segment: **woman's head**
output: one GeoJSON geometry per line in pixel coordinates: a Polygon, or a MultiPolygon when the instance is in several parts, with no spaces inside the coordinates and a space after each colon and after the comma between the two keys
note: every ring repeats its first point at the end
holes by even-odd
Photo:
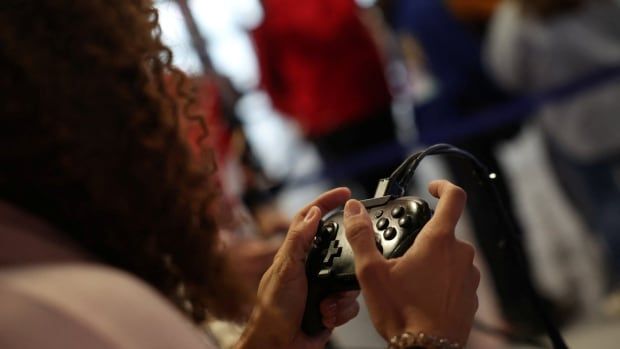
{"type": "Polygon", "coordinates": [[[181,135],[180,118],[187,117],[191,104],[184,76],[170,65],[172,53],[160,42],[157,14],[149,0],[2,0],[0,8],[0,198],[45,218],[103,261],[135,273],[172,298],[184,302],[190,300],[198,310],[204,305],[217,313],[232,313],[237,303],[226,277],[219,277],[226,271],[217,251],[216,230],[212,219],[205,213],[215,194],[210,176],[213,167],[208,156],[197,159],[189,153],[181,135]]]}

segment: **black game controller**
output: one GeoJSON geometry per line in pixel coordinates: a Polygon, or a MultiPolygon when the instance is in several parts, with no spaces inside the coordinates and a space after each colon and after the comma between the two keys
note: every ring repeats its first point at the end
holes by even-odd
{"type": "MultiPolygon", "coordinates": [[[[319,307],[321,301],[331,293],[344,291],[360,289],[355,273],[354,256],[345,234],[343,218],[343,212],[339,211],[326,216],[322,220],[307,259],[306,266],[306,272],[308,280],[308,292],[304,315],[302,322],[302,330],[307,334],[312,336],[317,334],[325,328],[322,323],[322,318],[319,307]]],[[[432,216],[432,211],[426,202],[419,198],[410,196],[402,197],[385,196],[361,201],[367,209],[373,223],[377,248],[387,260],[402,256],[411,245],[421,229],[432,216]]]]}

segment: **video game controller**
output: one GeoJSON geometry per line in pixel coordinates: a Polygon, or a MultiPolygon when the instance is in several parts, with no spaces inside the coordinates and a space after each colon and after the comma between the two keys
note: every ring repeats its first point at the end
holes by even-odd
{"type": "MultiPolygon", "coordinates": [[[[306,272],[308,280],[308,292],[304,315],[302,322],[302,331],[311,336],[320,333],[324,328],[319,307],[321,301],[330,294],[343,291],[358,290],[360,287],[356,278],[353,252],[345,235],[343,216],[343,210],[323,217],[306,262],[306,272]]],[[[361,201],[366,208],[372,220],[377,248],[388,259],[395,258],[403,255],[412,244],[421,229],[432,216],[432,211],[424,200],[417,197],[408,196],[395,198],[390,195],[361,201]]]]}

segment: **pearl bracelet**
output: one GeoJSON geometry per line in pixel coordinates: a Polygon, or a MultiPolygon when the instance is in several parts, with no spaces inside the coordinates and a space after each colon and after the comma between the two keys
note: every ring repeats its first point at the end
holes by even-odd
{"type": "Polygon", "coordinates": [[[409,332],[402,333],[404,334],[394,336],[390,339],[388,349],[462,349],[463,347],[458,343],[450,341],[446,339],[428,335],[422,332],[416,334],[409,332]]]}

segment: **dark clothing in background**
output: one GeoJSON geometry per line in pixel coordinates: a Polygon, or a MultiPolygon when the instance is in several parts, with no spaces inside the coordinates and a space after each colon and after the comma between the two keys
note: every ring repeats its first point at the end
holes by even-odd
{"type": "MultiPolygon", "coordinates": [[[[415,119],[421,141],[428,144],[437,143],[451,143],[472,153],[490,169],[498,174],[495,185],[506,208],[511,225],[515,227],[517,236],[521,235],[520,225],[512,208],[510,191],[502,173],[500,163],[495,154],[495,149],[499,143],[514,136],[520,128],[520,124],[508,124],[502,125],[480,124],[481,128],[478,134],[460,134],[458,128],[477,113],[509,101],[511,97],[496,85],[488,75],[482,63],[482,45],[481,18],[476,18],[475,26],[456,17],[443,1],[415,0],[397,0],[391,18],[396,31],[414,38],[421,47],[429,74],[435,79],[437,87],[433,96],[415,105],[415,119]]],[[[517,266],[516,259],[523,259],[523,251],[500,248],[499,232],[508,230],[497,217],[490,217],[489,212],[496,211],[488,206],[496,204],[476,197],[477,191],[481,190],[474,177],[470,166],[461,161],[448,161],[448,167],[456,183],[461,186],[469,193],[468,206],[476,239],[495,282],[495,288],[504,315],[513,325],[530,330],[538,324],[530,306],[521,271],[517,266]]]]}
{"type": "Polygon", "coordinates": [[[390,108],[382,112],[354,123],[345,128],[315,139],[311,139],[316,146],[325,163],[324,172],[331,178],[335,178],[337,182],[343,182],[350,171],[357,172],[356,181],[365,191],[368,197],[375,192],[379,179],[388,177],[402,160],[403,155],[401,147],[395,140],[394,130],[395,126],[390,108]]]}
{"type": "Polygon", "coordinates": [[[489,107],[508,101],[511,97],[495,84],[487,73],[482,62],[482,35],[469,29],[466,23],[460,22],[445,5],[443,1],[413,0],[397,0],[391,18],[397,32],[410,35],[416,39],[422,48],[427,68],[437,82],[437,92],[428,100],[419,102],[415,107],[415,118],[421,141],[427,144],[449,141],[454,143],[455,139],[446,139],[445,130],[453,124],[458,124],[472,115],[489,107]]]}
{"type": "MultiPolygon", "coordinates": [[[[538,113],[552,167],[558,180],[575,207],[590,228],[599,235],[609,255],[611,286],[620,288],[620,116],[620,77],[611,76],[608,82],[585,90],[570,98],[545,105],[538,113]]],[[[535,93],[562,86],[591,75],[604,68],[620,66],[620,4],[616,1],[587,1],[580,7],[543,20],[531,15],[526,15],[514,2],[505,2],[497,9],[487,44],[488,64],[497,80],[512,90],[525,93],[535,93]]]]}

